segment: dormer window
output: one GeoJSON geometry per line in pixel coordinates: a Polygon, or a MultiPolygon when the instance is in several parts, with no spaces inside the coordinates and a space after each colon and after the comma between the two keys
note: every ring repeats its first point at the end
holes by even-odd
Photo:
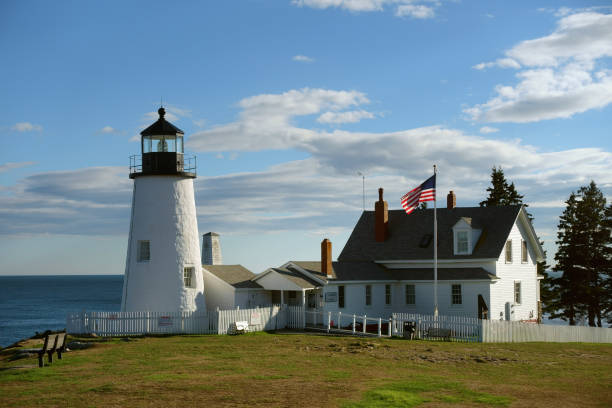
{"type": "Polygon", "coordinates": [[[472,247],[471,242],[471,231],[464,229],[454,230],[454,255],[470,255],[472,247]]]}
{"type": "Polygon", "coordinates": [[[454,255],[471,255],[474,248],[474,243],[478,241],[481,231],[480,229],[475,229],[472,224],[472,219],[467,217],[461,217],[452,229],[453,233],[453,251],[454,255]]]}
{"type": "Polygon", "coordinates": [[[457,253],[460,254],[467,254],[469,246],[468,245],[468,232],[466,231],[457,231],[456,235],[457,241],[457,253]]]}

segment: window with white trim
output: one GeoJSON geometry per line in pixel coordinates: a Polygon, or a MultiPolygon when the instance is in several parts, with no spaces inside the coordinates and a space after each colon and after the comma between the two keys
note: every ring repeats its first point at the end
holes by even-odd
{"type": "Polygon", "coordinates": [[[146,262],[150,261],[150,241],[146,240],[140,240],[138,241],[137,252],[137,261],[140,262],[146,262]]]}
{"type": "Polygon", "coordinates": [[[515,304],[521,304],[521,282],[519,281],[515,281],[514,284],[514,300],[515,304]]]}
{"type": "Polygon", "coordinates": [[[462,289],[460,284],[454,284],[452,285],[451,296],[451,301],[452,305],[461,305],[462,303],[462,289]]]}
{"type": "Polygon", "coordinates": [[[505,248],[505,262],[508,263],[512,263],[512,240],[508,240],[506,243],[505,248]]]}
{"type": "Polygon", "coordinates": [[[392,296],[391,285],[387,285],[389,284],[385,285],[385,305],[391,305],[392,301],[392,296]]]}
{"type": "Polygon", "coordinates": [[[369,306],[370,305],[371,305],[372,300],[371,285],[366,285],[365,288],[365,305],[369,306]]]}
{"type": "Polygon", "coordinates": [[[192,288],[194,287],[193,282],[194,284],[193,280],[195,269],[194,267],[184,267],[184,286],[188,288],[192,288]]]}
{"type": "Polygon", "coordinates": [[[413,305],[417,302],[414,301],[416,300],[415,293],[415,285],[411,284],[409,284],[405,286],[405,301],[407,305],[413,305]]]}
{"type": "Polygon", "coordinates": [[[521,243],[521,262],[523,263],[527,263],[528,261],[528,257],[527,244],[525,240],[522,240],[521,243]]]}
{"type": "Polygon", "coordinates": [[[468,231],[463,230],[465,231],[456,231],[455,238],[456,236],[456,253],[459,254],[469,254],[469,244],[468,231]]]}

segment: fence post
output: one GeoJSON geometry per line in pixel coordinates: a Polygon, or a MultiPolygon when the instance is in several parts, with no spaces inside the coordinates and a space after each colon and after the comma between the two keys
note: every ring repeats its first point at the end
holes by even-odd
{"type": "Polygon", "coordinates": [[[388,336],[391,337],[392,335],[392,328],[393,320],[392,316],[389,320],[388,327],[388,336]]]}
{"type": "Polygon", "coordinates": [[[367,317],[364,313],[363,320],[363,326],[362,330],[364,334],[366,333],[367,319],[367,317]]]}
{"type": "Polygon", "coordinates": [[[353,314],[352,327],[352,333],[355,334],[356,318],[355,314],[353,314]]]}
{"type": "Polygon", "coordinates": [[[381,337],[381,328],[382,320],[380,317],[378,320],[378,337],[381,337]]]}
{"type": "Polygon", "coordinates": [[[339,311],[338,313],[338,317],[337,328],[340,329],[341,329],[341,317],[342,313],[339,311]]]}
{"type": "Polygon", "coordinates": [[[331,311],[329,311],[328,314],[327,331],[328,334],[330,332],[331,320],[331,311]]]}

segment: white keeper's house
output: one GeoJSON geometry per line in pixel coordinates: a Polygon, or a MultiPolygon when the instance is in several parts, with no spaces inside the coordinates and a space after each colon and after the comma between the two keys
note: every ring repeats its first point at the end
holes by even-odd
{"type": "MultiPolygon", "coordinates": [[[[238,306],[251,307],[257,303],[305,304],[307,308],[377,317],[385,317],[398,312],[433,314],[434,300],[433,243],[433,209],[419,209],[408,215],[402,210],[389,210],[380,189],[375,211],[364,211],[336,262],[331,261],[331,241],[324,239],[321,245],[321,260],[305,262],[290,261],[277,268],[270,268],[258,275],[251,274],[248,285],[258,285],[247,289],[244,279],[241,284],[244,289],[258,295],[243,297],[252,301],[238,306]],[[267,290],[269,298],[264,297],[267,290]]],[[[438,306],[440,315],[456,315],[505,320],[538,320],[540,313],[539,277],[537,273],[537,262],[544,260],[544,254],[524,206],[478,207],[456,207],[456,195],[451,191],[447,197],[447,207],[437,209],[438,235],[438,306]]]]}

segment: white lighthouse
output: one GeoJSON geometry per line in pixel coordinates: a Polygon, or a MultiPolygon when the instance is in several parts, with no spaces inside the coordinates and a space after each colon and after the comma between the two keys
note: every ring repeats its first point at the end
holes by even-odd
{"type": "Polygon", "coordinates": [[[158,110],[159,119],[141,133],[141,157],[131,156],[130,176],[134,181],[131,218],[122,301],[122,311],[144,311],[169,312],[205,310],[204,291],[200,260],[199,238],[194,195],[193,181],[196,177],[195,158],[184,158],[183,139],[185,133],[164,119],[165,111],[163,107],[158,110]]]}

